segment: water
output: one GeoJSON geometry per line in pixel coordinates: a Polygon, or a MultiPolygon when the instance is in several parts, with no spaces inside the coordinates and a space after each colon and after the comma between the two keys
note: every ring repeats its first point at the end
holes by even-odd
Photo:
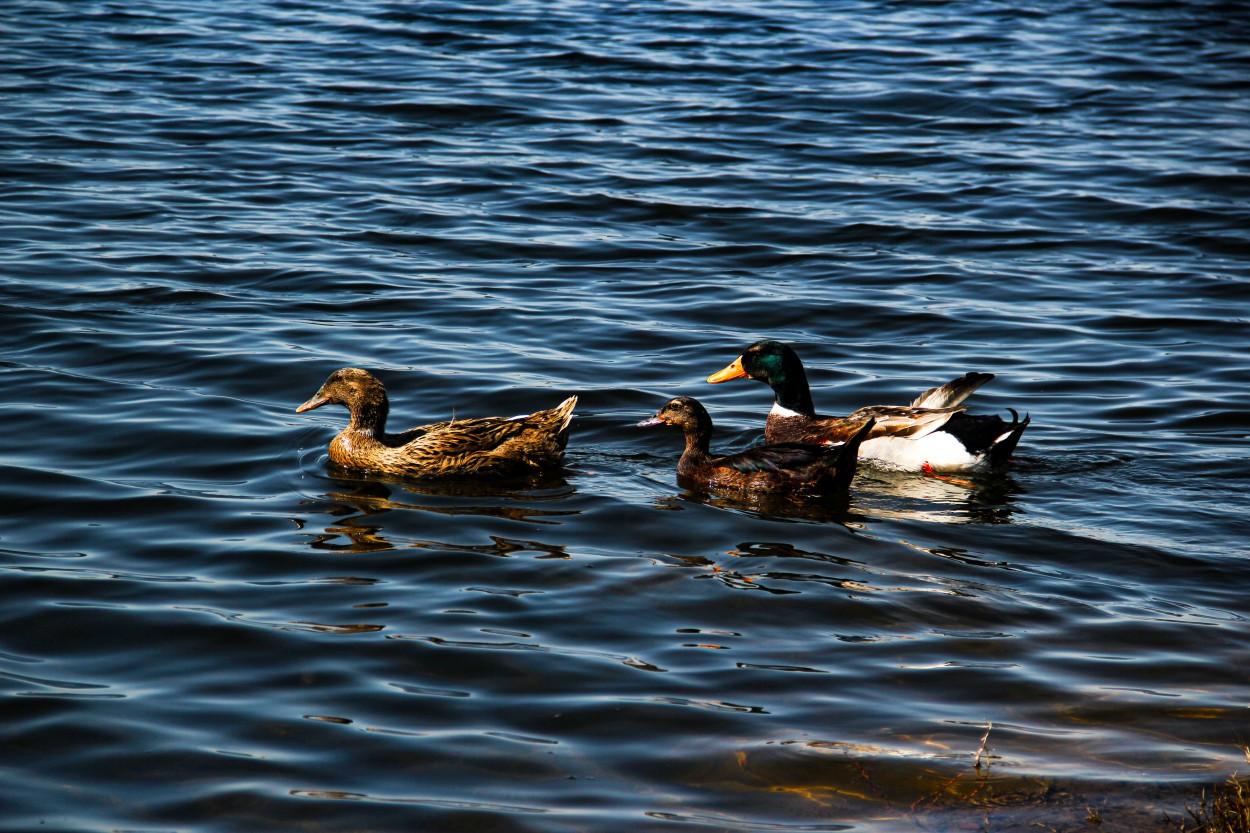
{"type": "Polygon", "coordinates": [[[45,2],[13,0],[0,13],[1,410],[0,541],[0,828],[7,831],[546,831],[1084,829],[1092,807],[1108,830],[1146,830],[1240,768],[1250,733],[1247,477],[1250,286],[1250,108],[1245,9],[1228,3],[1057,3],[1035,11],[997,3],[611,3],[45,2]],[[846,507],[746,503],[685,492],[673,480],[679,437],[631,427],[673,394],[695,395],[712,410],[723,450],[758,441],[770,394],[759,384],[702,381],[764,335],[793,342],[806,362],[822,412],[902,401],[970,369],[998,374],[971,402],[979,412],[1028,411],[1034,419],[1010,473],[963,483],[864,471],[846,507]],[[526,487],[437,486],[332,472],[324,457],[343,410],[292,413],[335,367],[367,366],[389,385],[396,428],[457,415],[513,414],[581,395],[565,472],[526,487]]]}

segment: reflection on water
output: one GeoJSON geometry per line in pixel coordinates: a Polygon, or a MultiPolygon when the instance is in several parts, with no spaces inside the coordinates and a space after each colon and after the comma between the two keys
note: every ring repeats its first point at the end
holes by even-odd
{"type": "Polygon", "coordinates": [[[976,473],[957,477],[887,471],[861,467],[849,495],[812,497],[764,493],[715,492],[695,487],[673,496],[654,498],[653,505],[660,509],[678,509],[683,502],[696,503],[776,521],[839,524],[849,528],[865,525],[871,517],[959,524],[1010,524],[1013,520],[1018,499],[1028,492],[1017,477],[1008,472],[976,473]]]}
{"type": "Polygon", "coordinates": [[[1010,471],[969,474],[956,477],[870,470],[859,475],[856,484],[861,496],[863,509],[878,518],[920,520],[937,523],[1008,524],[1013,522],[1021,497],[1028,493],[1020,479],[1010,471]]]}
{"type": "Polygon", "coordinates": [[[838,496],[802,497],[780,493],[743,492],[727,490],[714,492],[698,488],[686,488],[681,494],[653,499],[653,506],[658,509],[680,509],[684,503],[698,504],[718,509],[779,522],[795,522],[849,524],[857,519],[850,511],[850,498],[844,495],[838,496]]]}
{"type": "MultiPolygon", "coordinates": [[[[558,524],[578,514],[578,510],[543,508],[532,504],[559,504],[574,493],[574,488],[559,476],[549,476],[508,487],[497,484],[444,482],[424,483],[382,476],[378,477],[338,470],[331,482],[343,488],[325,493],[323,500],[304,500],[310,512],[336,516],[337,522],[325,527],[324,533],[310,536],[309,545],[315,549],[361,553],[393,549],[397,546],[421,548],[447,548],[453,545],[424,541],[407,541],[398,544],[384,536],[386,516],[400,509],[449,516],[485,516],[529,524],[558,524]],[[397,492],[411,499],[394,499],[397,492]]],[[[564,549],[533,542],[514,542],[492,535],[495,543],[489,547],[468,547],[501,555],[523,549],[543,549],[553,557],[562,557],[564,549]]]]}

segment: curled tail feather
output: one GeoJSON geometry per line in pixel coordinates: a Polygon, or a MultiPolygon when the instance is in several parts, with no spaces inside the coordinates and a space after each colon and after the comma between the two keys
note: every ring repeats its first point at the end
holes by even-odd
{"type": "Polygon", "coordinates": [[[1006,463],[1013,453],[1023,433],[1030,423],[1032,418],[1026,413],[1022,421],[1016,409],[1008,408],[1013,418],[1008,430],[1002,433],[994,442],[989,452],[990,465],[996,467],[1006,463]]]}

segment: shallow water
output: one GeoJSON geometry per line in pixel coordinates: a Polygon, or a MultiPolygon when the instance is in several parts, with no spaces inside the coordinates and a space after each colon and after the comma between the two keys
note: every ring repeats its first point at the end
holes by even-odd
{"type": "Polygon", "coordinates": [[[998,4],[577,2],[485,4],[10,2],[0,14],[1,380],[0,532],[1,828],[5,830],[405,830],[540,831],[1084,829],[1092,806],[1110,830],[1142,830],[1247,764],[1240,745],[1250,741],[1247,321],[1250,317],[1250,105],[1244,10],[1224,3],[1055,3],[1041,13],[998,4]],[[702,381],[764,335],[796,345],[825,413],[898,402],[971,369],[998,375],[969,402],[979,412],[1027,411],[1034,419],[1010,472],[958,482],[864,470],[845,504],[754,503],[687,492],[675,484],[676,434],[632,427],[673,394],[698,396],[717,420],[719,449],[758,441],[770,394],[759,384],[702,381]],[[429,485],[331,470],[324,453],[345,412],[292,413],[335,367],[370,367],[389,385],[396,428],[457,415],[514,414],[581,396],[565,471],[541,483],[429,485]]]}

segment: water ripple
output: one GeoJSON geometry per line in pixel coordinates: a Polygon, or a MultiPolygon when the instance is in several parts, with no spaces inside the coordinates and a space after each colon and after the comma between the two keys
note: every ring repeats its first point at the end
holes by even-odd
{"type": "Polygon", "coordinates": [[[186,4],[144,0],[122,6],[13,3],[0,30],[5,108],[0,120],[0,321],[5,442],[0,470],[1,659],[13,703],[0,739],[23,756],[23,777],[0,793],[12,829],[192,829],[224,817],[257,831],[304,825],[368,829],[566,831],[620,829],[821,830],[1085,825],[1090,806],[1127,828],[1148,829],[1244,762],[1246,572],[1247,228],[1245,21],[1221,3],[1055,3],[1043,11],[992,4],[755,4],[433,3],[350,8],[307,2],[186,4]],[[765,335],[795,344],[824,413],[896,402],[971,369],[997,374],[968,404],[975,413],[1029,412],[1034,420],[1010,471],[954,481],[863,470],[848,500],[827,505],[720,498],[676,485],[677,438],[643,436],[631,426],[677,392],[699,397],[715,416],[717,449],[757,443],[771,397],[762,385],[703,381],[765,335]],[[395,424],[531,410],[580,395],[565,470],[525,487],[421,483],[336,470],[325,453],[346,412],[293,413],[334,368],[371,367],[389,387],[395,424]]]}

